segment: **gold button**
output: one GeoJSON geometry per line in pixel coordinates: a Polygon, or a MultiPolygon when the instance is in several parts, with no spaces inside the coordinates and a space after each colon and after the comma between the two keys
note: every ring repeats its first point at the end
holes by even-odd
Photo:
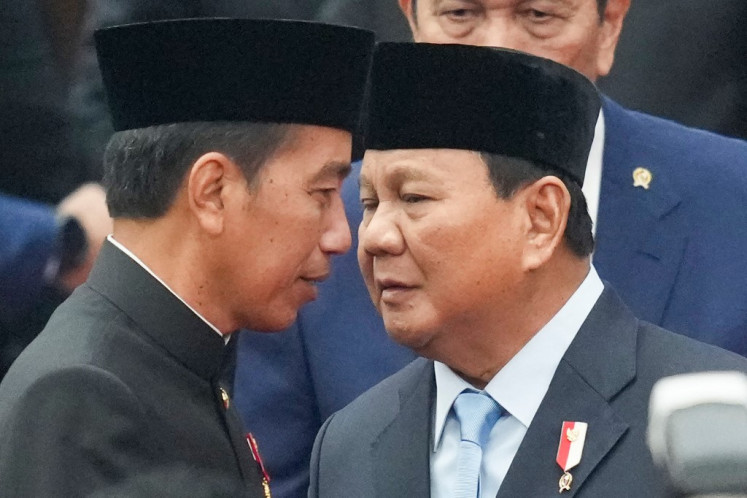
{"type": "Polygon", "coordinates": [[[647,169],[642,167],[637,167],[633,172],[633,187],[641,187],[645,189],[649,189],[652,181],[653,177],[652,173],[647,169]]]}

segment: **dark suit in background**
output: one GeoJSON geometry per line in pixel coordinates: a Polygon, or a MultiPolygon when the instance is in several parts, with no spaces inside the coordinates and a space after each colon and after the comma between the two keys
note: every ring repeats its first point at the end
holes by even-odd
{"type": "Polygon", "coordinates": [[[0,324],[4,321],[2,317],[23,315],[33,303],[38,295],[44,282],[44,269],[53,251],[58,229],[53,207],[19,198],[0,194],[0,238],[3,242],[0,246],[0,324]]]}
{"type": "Polygon", "coordinates": [[[744,28],[747,17],[747,3],[742,0],[649,0],[632,2],[618,46],[615,63],[610,74],[599,82],[600,88],[625,106],[675,120],[687,125],[710,130],[725,135],[747,138],[747,34],[744,28]]]}
{"type": "Polygon", "coordinates": [[[0,285],[0,380],[19,353],[33,338],[33,334],[29,334],[30,329],[37,333],[43,327],[43,323],[36,328],[28,323],[35,315],[32,310],[42,294],[46,283],[45,272],[49,260],[53,253],[58,230],[54,210],[49,206],[14,197],[0,194],[0,285]]]}
{"type": "Polygon", "coordinates": [[[606,98],[603,107],[606,123],[606,134],[594,264],[602,278],[610,282],[638,317],[679,333],[747,356],[747,289],[735,275],[747,272],[747,203],[747,142],[681,126],[675,123],[625,109],[606,98]],[[652,178],[648,189],[634,186],[633,173],[638,166],[650,170],[652,178]]]}
{"type": "Polygon", "coordinates": [[[227,349],[222,338],[142,267],[110,243],[106,244],[87,283],[80,287],[56,312],[36,341],[17,360],[0,386],[0,496],[80,496],[115,485],[125,478],[169,465],[180,465],[233,482],[240,482],[247,496],[263,496],[259,469],[252,457],[239,420],[232,408],[224,406],[219,380],[227,349]]]}
{"type": "MultiPolygon", "coordinates": [[[[562,360],[500,488],[498,498],[529,497],[558,497],[558,481],[563,472],[555,461],[563,421],[583,421],[589,424],[581,462],[573,471],[572,487],[563,496],[596,497],[659,496],[664,489],[645,443],[649,394],[655,381],[663,376],[713,369],[747,371],[746,359],[679,336],[636,319],[611,289],[605,288],[562,360]]],[[[432,435],[433,405],[436,390],[432,361],[419,359],[365,394],[328,420],[319,433],[312,456],[310,497],[337,498],[406,496],[410,498],[427,498],[430,494],[429,460],[433,450],[432,435]]]]}
{"type": "Polygon", "coordinates": [[[55,37],[48,23],[58,21],[41,8],[44,2],[24,1],[20,2],[4,2],[0,8],[0,192],[48,203],[56,203],[89,178],[88,165],[82,160],[73,137],[70,120],[66,107],[67,90],[66,71],[70,62],[60,54],[69,52],[68,47],[55,37]]]}

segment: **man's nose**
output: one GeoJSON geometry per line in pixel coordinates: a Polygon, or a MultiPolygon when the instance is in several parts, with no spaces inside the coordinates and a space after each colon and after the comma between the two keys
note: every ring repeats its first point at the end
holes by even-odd
{"type": "Polygon", "coordinates": [[[340,196],[336,196],[333,200],[333,204],[330,208],[329,221],[323,234],[320,241],[320,247],[325,253],[336,254],[342,254],[346,252],[350,249],[352,243],[352,239],[349,225],[345,213],[343,204],[340,196]]]}
{"type": "Polygon", "coordinates": [[[467,43],[474,45],[504,48],[523,51],[526,51],[526,44],[523,40],[527,33],[518,25],[518,21],[505,15],[498,15],[486,18],[473,32],[471,38],[467,43]]]}
{"type": "Polygon", "coordinates": [[[386,203],[380,203],[375,212],[367,219],[365,216],[359,228],[359,243],[364,251],[372,255],[377,256],[397,254],[401,253],[404,247],[404,239],[396,220],[396,213],[387,207],[386,203]]]}

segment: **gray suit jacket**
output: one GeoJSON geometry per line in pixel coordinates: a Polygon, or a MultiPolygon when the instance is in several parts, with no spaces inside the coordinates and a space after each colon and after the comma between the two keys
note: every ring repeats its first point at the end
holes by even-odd
{"type": "MultiPolygon", "coordinates": [[[[672,333],[636,319],[612,290],[606,288],[558,366],[550,386],[501,486],[498,497],[558,497],[558,479],[563,473],[555,460],[563,420],[588,422],[588,428],[583,458],[573,472],[573,486],[564,496],[605,497],[660,496],[663,487],[645,443],[648,401],[653,382],[662,377],[680,373],[707,370],[747,370],[747,359],[672,333]]],[[[350,405],[328,419],[318,434],[312,457],[309,497],[428,497],[430,493],[429,461],[432,448],[432,404],[436,395],[432,361],[419,359],[365,393],[350,405]]]]}
{"type": "MultiPolygon", "coordinates": [[[[147,474],[175,475],[172,469],[185,469],[242,490],[233,496],[263,496],[259,471],[251,454],[234,407],[225,408],[218,382],[227,352],[222,338],[134,261],[107,241],[86,284],[78,288],[53,315],[45,329],[17,359],[0,386],[0,497],[55,496],[74,497],[107,490],[147,474]]],[[[161,487],[140,493],[146,496],[185,489],[180,481],[160,479],[161,487]]]]}

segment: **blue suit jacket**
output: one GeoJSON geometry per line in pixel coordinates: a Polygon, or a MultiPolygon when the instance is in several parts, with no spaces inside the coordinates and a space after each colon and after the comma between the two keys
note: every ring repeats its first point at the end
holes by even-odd
{"type": "Polygon", "coordinates": [[[25,314],[39,295],[44,284],[43,273],[47,262],[53,251],[57,229],[53,207],[17,198],[0,194],[0,323],[9,323],[25,314]]]}
{"type": "MultiPolygon", "coordinates": [[[[607,99],[604,106],[606,133],[594,265],[603,279],[610,282],[638,317],[692,337],[747,355],[747,143],[688,128],[664,120],[624,109],[607,99]],[[653,175],[649,189],[633,186],[633,171],[638,167],[646,167],[653,175]]],[[[272,477],[275,496],[305,496],[310,454],[315,434],[325,419],[370,387],[414,359],[414,354],[389,340],[365,290],[353,250],[335,260],[332,278],[321,286],[319,299],[301,310],[297,324],[282,334],[244,333],[240,339],[235,392],[237,406],[246,424],[257,436],[272,477]]],[[[356,169],[344,186],[343,194],[354,239],[360,219],[356,169]]]]}

